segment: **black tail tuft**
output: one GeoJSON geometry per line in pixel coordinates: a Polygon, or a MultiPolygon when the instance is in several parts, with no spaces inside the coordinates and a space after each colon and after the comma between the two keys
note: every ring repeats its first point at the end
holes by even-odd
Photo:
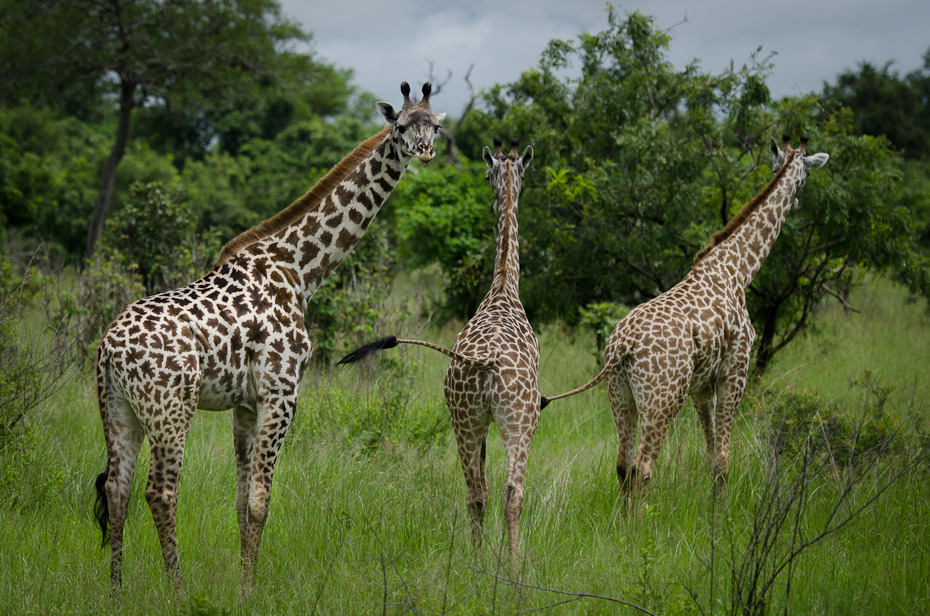
{"type": "Polygon", "coordinates": [[[550,401],[544,396],[540,396],[540,410],[544,409],[549,403],[550,401]]]}
{"type": "Polygon", "coordinates": [[[108,471],[105,471],[97,476],[95,483],[97,495],[94,509],[94,513],[102,533],[102,540],[101,547],[106,545],[109,541],[109,525],[108,502],[105,487],[106,482],[108,478],[108,471]]]}
{"type": "Polygon", "coordinates": [[[372,352],[397,347],[398,341],[396,337],[392,335],[362,346],[349,353],[336,363],[339,365],[343,365],[357,362],[372,352]]]}

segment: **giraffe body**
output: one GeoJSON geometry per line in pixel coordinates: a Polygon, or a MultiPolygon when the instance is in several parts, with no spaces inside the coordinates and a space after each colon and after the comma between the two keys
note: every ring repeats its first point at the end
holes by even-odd
{"type": "Polygon", "coordinates": [[[511,153],[504,155],[500,149],[500,140],[495,140],[495,154],[485,147],[484,158],[488,166],[487,176],[494,194],[494,209],[499,219],[495,268],[491,286],[476,312],[459,333],[451,351],[427,342],[389,337],[351,352],[340,363],[356,362],[371,351],[404,343],[428,346],[453,358],[444,378],[444,394],[449,409],[467,489],[466,503],[472,525],[473,540],[480,545],[483,519],[489,495],[485,464],[487,434],[492,421],[497,425],[504,444],[507,460],[507,477],[504,489],[504,507],[510,554],[516,558],[519,546],[519,524],[524,498],[523,480],[525,475],[530,443],[537,426],[540,407],[538,380],[539,345],[519,298],[518,200],[523,174],[534,153],[530,146],[518,157],[516,139],[512,143],[511,153]]]}
{"type": "Polygon", "coordinates": [[[786,139],[784,152],[772,144],[776,174],[770,184],[735,216],[695,258],[694,266],[683,280],[663,294],[635,308],[619,322],[607,340],[604,369],[588,384],[566,393],[550,397],[549,401],[584,391],[606,378],[613,417],[619,437],[617,476],[628,496],[641,497],[652,474],[652,469],[673,420],[690,394],[704,433],[708,460],[718,493],[722,494],[729,471],[729,451],[733,418],[747,382],[754,331],[746,305],[745,292],[772,247],[810,169],[822,166],[828,158],[826,154],[806,155],[804,142],[797,150],[789,150],[786,139]],[[638,446],[636,440],[637,423],[641,431],[638,446]]]}
{"type": "Polygon", "coordinates": [[[111,583],[121,584],[122,537],[136,459],[144,437],[148,437],[152,458],[145,494],[158,532],[167,571],[180,583],[176,529],[176,507],[186,439],[195,410],[232,410],[234,446],[237,466],[236,510],[240,533],[243,585],[251,589],[262,530],[266,519],[276,457],[296,409],[298,387],[312,351],[302,316],[313,293],[357,243],[415,155],[427,163],[435,154],[431,143],[444,114],[433,115],[429,107],[429,83],[419,104],[410,101],[407,83],[402,86],[404,106],[399,114],[387,103],[378,103],[380,114],[390,126],[359,145],[303,197],[274,217],[227,243],[210,273],[185,287],[133,302],[116,319],[103,335],[96,356],[98,395],[107,448],[107,467],[97,480],[100,525],[111,544],[111,583]]]}

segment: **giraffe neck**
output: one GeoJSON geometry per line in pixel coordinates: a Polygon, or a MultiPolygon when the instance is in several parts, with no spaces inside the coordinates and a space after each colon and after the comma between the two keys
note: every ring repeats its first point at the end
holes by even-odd
{"type": "Polygon", "coordinates": [[[745,290],[752,281],[770,252],[794,203],[802,165],[797,161],[791,161],[756,198],[744,207],[718,235],[711,241],[711,245],[698,255],[695,262],[724,270],[726,279],[745,290]]]}
{"type": "Polygon", "coordinates": [[[498,231],[495,264],[490,293],[506,293],[519,297],[519,281],[520,273],[519,252],[518,203],[519,183],[514,181],[513,162],[507,161],[502,164],[508,165],[507,173],[502,174],[505,184],[495,195],[495,209],[498,213],[498,231]]]}
{"type": "Polygon", "coordinates": [[[359,146],[305,195],[277,215],[227,244],[217,265],[238,255],[250,255],[256,260],[263,257],[280,269],[300,297],[303,311],[315,292],[358,242],[404,173],[409,159],[401,154],[400,134],[388,127],[359,146]]]}

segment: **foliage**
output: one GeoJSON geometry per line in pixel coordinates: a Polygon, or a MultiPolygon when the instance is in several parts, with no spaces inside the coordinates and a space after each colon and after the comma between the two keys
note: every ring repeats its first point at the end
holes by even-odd
{"type": "Polygon", "coordinates": [[[181,192],[169,192],[162,183],[136,183],[131,187],[129,200],[108,222],[101,248],[135,266],[147,293],[152,294],[183,286],[200,277],[209,269],[220,248],[220,242],[215,233],[207,235],[195,233],[198,221],[190,204],[181,192]]]}
{"type": "Polygon", "coordinates": [[[595,335],[596,345],[595,355],[600,366],[602,365],[604,348],[607,340],[618,322],[630,312],[628,307],[608,302],[600,302],[591,304],[579,309],[579,325],[591,327],[595,335]]]}
{"type": "MultiPolygon", "coordinates": [[[[696,62],[676,71],[667,58],[670,35],[655,29],[651,19],[635,12],[622,17],[611,7],[605,32],[582,34],[576,42],[553,40],[534,69],[525,72],[517,82],[492,88],[486,99],[498,132],[518,136],[537,150],[534,164],[546,174],[527,172],[522,200],[525,215],[521,219],[523,300],[531,319],[538,324],[560,319],[577,324],[581,307],[606,301],[634,305],[660,294],[684,277],[701,245],[770,179],[768,141],[783,133],[810,137],[813,150],[831,153],[830,164],[811,178],[800,197],[801,211],[791,216],[768,262],[750,289],[750,312],[759,335],[758,368],[764,369],[773,354],[794,338],[817,303],[830,294],[843,298],[856,267],[884,270],[918,262],[911,241],[912,214],[895,199],[901,169],[886,140],[853,135],[849,112],[822,113],[817,98],[809,96],[772,102],[765,82],[773,63],[757,49],[746,65],[714,74],[703,72],[696,62]]],[[[464,262],[446,261],[444,268],[464,270],[464,262]]]]}
{"type": "Polygon", "coordinates": [[[55,291],[53,278],[37,269],[40,258],[34,256],[21,275],[14,273],[13,264],[5,252],[0,259],[0,452],[10,447],[26,455],[27,449],[28,419],[40,405],[68,380],[81,359],[74,354],[75,345],[70,320],[52,317],[48,306],[55,291]],[[26,314],[37,303],[44,303],[45,310],[41,320],[42,327],[36,330],[26,323],[26,314]]]}
{"type": "Polygon", "coordinates": [[[808,448],[807,455],[823,455],[835,466],[844,467],[855,461],[871,461],[876,456],[886,456],[902,453],[901,444],[896,438],[903,420],[887,407],[890,387],[874,377],[868,370],[860,377],[849,382],[850,388],[861,391],[860,406],[855,413],[837,403],[822,400],[820,396],[808,391],[787,389],[776,394],[774,402],[766,405],[763,398],[757,397],[758,388],[752,389],[746,404],[758,414],[764,407],[770,426],[774,454],[795,458],[808,448]],[[818,445],[811,449],[808,442],[812,438],[818,445]]]}
{"type": "Polygon", "coordinates": [[[461,173],[452,166],[421,168],[418,174],[406,177],[396,188],[387,207],[394,218],[398,254],[408,268],[422,267],[434,263],[439,263],[445,282],[444,312],[439,316],[465,318],[473,314],[489,287],[493,271],[497,222],[492,210],[493,196],[484,179],[487,169],[484,163],[463,160],[461,173]]]}
{"type": "Polygon", "coordinates": [[[930,91],[930,49],[927,49],[924,69],[916,71],[903,78],[891,68],[894,62],[890,61],[879,67],[864,61],[859,63],[857,71],[848,70],[838,75],[834,84],[825,83],[823,93],[829,105],[846,107],[852,110],[854,117],[854,132],[859,135],[884,136],[909,159],[920,159],[930,156],[930,100],[927,96],[930,91]]]}
{"type": "Polygon", "coordinates": [[[4,60],[4,81],[11,84],[0,99],[5,104],[25,101],[47,103],[69,94],[76,81],[97,92],[109,94],[116,107],[117,122],[110,152],[103,170],[86,244],[88,256],[95,248],[112,205],[116,171],[126,151],[133,109],[161,105],[176,122],[153,122],[161,137],[158,145],[186,154],[192,144],[203,146],[217,136],[232,142],[231,148],[255,134],[273,135],[285,125],[301,96],[317,81],[325,81],[323,109],[339,109],[345,101],[331,95],[344,92],[348,74],[321,67],[307,55],[292,53],[288,45],[307,41],[310,37],[281,15],[280,6],[273,0],[238,0],[227,2],[176,0],[102,4],[89,0],[74,2],[54,1],[39,9],[9,2],[2,7],[5,17],[0,35],[0,55],[4,60]],[[289,85],[299,85],[298,91],[285,96],[289,85]]]}

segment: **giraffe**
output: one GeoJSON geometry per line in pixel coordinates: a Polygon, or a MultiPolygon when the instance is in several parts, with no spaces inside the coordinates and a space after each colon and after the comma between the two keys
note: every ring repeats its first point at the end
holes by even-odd
{"type": "Polygon", "coordinates": [[[215,411],[231,410],[237,475],[236,500],[243,589],[252,590],[260,538],[267,516],[275,459],[295,412],[298,386],[312,352],[303,317],[313,293],[355,246],[415,156],[427,164],[435,155],[433,140],[445,115],[433,113],[429,104],[430,84],[425,84],[418,104],[409,99],[410,86],[402,83],[403,106],[398,113],[389,103],[377,102],[378,113],[388,126],[356,147],[303,196],[271,218],[227,242],[210,272],[190,285],[131,303],[111,324],[101,339],[96,356],[98,397],[107,450],[106,469],[97,477],[97,516],[105,541],[111,543],[111,584],[121,585],[123,531],[137,455],[146,436],[152,457],[145,495],[158,533],[167,572],[181,586],[176,529],[176,507],[185,443],[195,409],[215,411]]]}
{"type": "Polygon", "coordinates": [[[695,257],[692,268],[681,282],[657,297],[635,308],[617,324],[607,342],[603,369],[592,381],[571,391],[547,398],[547,402],[585,391],[606,378],[611,408],[619,439],[617,477],[629,500],[643,497],[657,457],[673,419],[690,394],[701,424],[716,494],[723,496],[728,475],[732,421],[746,384],[755,334],[746,306],[745,292],[771,249],[790,210],[797,206],[797,194],[812,169],[825,165],[828,154],[806,155],[806,137],[797,149],[790,149],[787,136],[781,150],[772,139],[771,149],[775,158],[773,180],[720,230],[695,257]],[[640,424],[640,440],[634,456],[637,420],[640,424]]]}
{"type": "Polygon", "coordinates": [[[509,155],[502,154],[500,139],[495,139],[495,155],[485,146],[483,156],[488,168],[487,174],[494,196],[493,209],[499,220],[495,264],[491,286],[476,312],[459,333],[451,350],[425,341],[400,339],[390,336],[359,348],[340,360],[340,364],[356,362],[372,351],[404,344],[418,344],[441,352],[452,358],[444,380],[443,389],[451,417],[467,488],[466,503],[471,523],[473,543],[480,547],[482,526],[489,489],[485,468],[486,442],[491,421],[496,422],[504,444],[507,460],[507,477],[504,489],[504,508],[510,555],[516,559],[519,547],[519,523],[524,500],[523,484],[531,440],[536,429],[541,408],[538,384],[539,345],[519,298],[518,201],[523,175],[534,154],[530,145],[518,156],[518,140],[512,140],[509,155]]]}

